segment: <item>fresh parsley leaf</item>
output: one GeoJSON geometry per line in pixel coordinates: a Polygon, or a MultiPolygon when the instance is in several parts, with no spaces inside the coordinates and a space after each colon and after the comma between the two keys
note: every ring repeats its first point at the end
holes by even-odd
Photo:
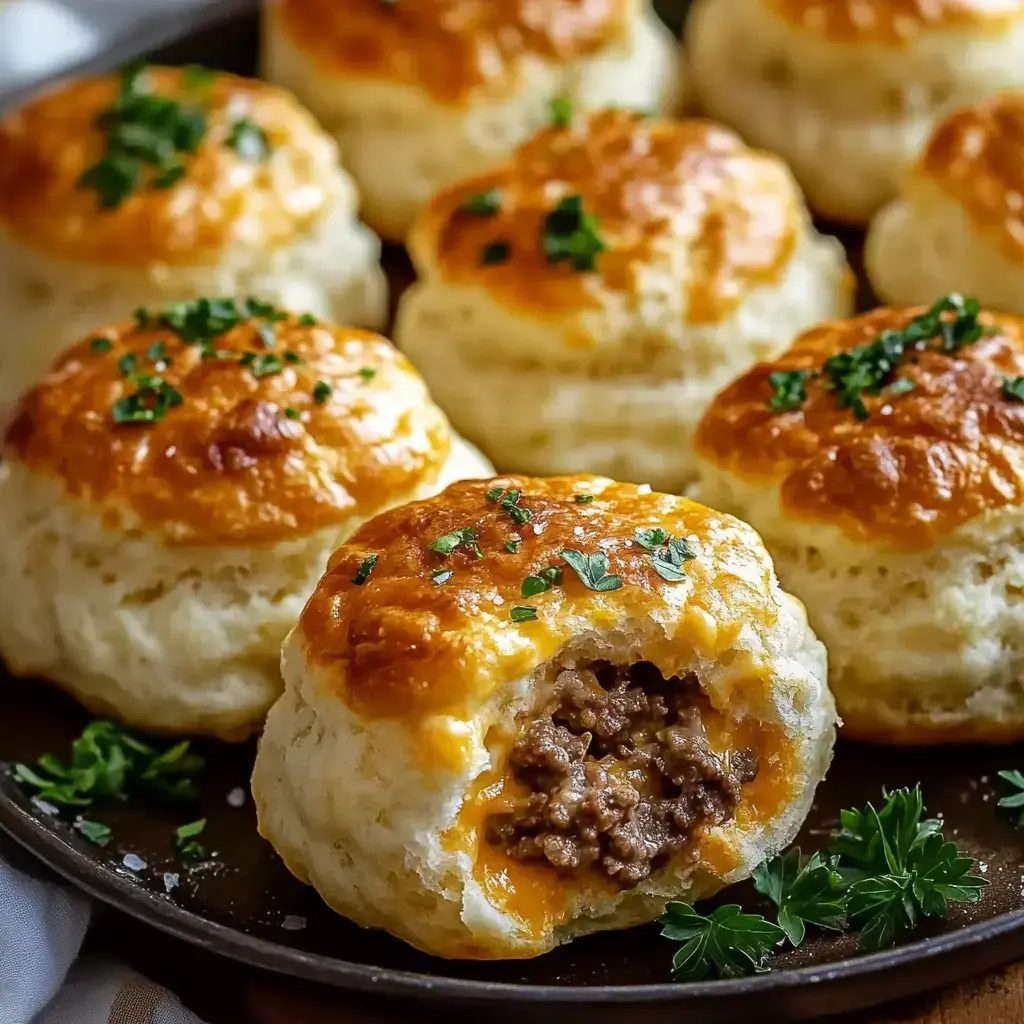
{"type": "Polygon", "coordinates": [[[600,592],[608,592],[620,589],[624,584],[621,576],[607,573],[608,559],[604,552],[599,551],[591,554],[584,554],[576,550],[568,549],[560,552],[561,556],[573,570],[584,585],[590,589],[600,592]]]}
{"type": "Polygon", "coordinates": [[[596,269],[596,257],[606,250],[606,245],[600,234],[596,215],[584,213],[582,195],[564,197],[545,218],[541,241],[543,250],[550,265],[568,260],[576,272],[592,271],[596,269]]]}
{"type": "Polygon", "coordinates": [[[504,241],[495,241],[485,246],[481,252],[480,259],[481,265],[488,266],[502,264],[508,261],[511,255],[511,247],[509,243],[504,241]]]}
{"type": "Polygon", "coordinates": [[[164,371],[170,365],[171,360],[166,351],[166,343],[162,338],[151,345],[146,351],[147,358],[154,364],[154,368],[159,372],[164,371]]]}
{"type": "Polygon", "coordinates": [[[465,527],[454,531],[437,539],[429,545],[429,549],[434,552],[446,557],[453,553],[459,546],[464,547],[477,558],[483,558],[482,552],[477,541],[478,534],[472,527],[465,527]]]}
{"type": "Polygon", "coordinates": [[[837,869],[838,858],[828,858],[817,852],[804,864],[800,849],[794,847],[782,855],[760,864],[753,872],[754,889],[768,897],[778,907],[778,923],[794,948],[799,946],[805,937],[806,925],[811,924],[823,929],[841,931],[845,926],[846,899],[842,887],[842,879],[837,869]]]}
{"type": "Polygon", "coordinates": [[[769,383],[774,392],[768,403],[771,410],[775,412],[790,411],[800,408],[807,400],[806,382],[810,375],[810,371],[802,370],[778,371],[769,374],[769,383]]]}
{"type": "Polygon", "coordinates": [[[275,353],[246,353],[240,362],[248,367],[252,376],[258,379],[276,375],[282,372],[284,364],[281,356],[275,353]]]}
{"type": "Polygon", "coordinates": [[[288,419],[295,420],[301,420],[301,414],[298,409],[289,406],[284,409],[285,415],[288,419]]]}
{"type": "Polygon", "coordinates": [[[1016,377],[1012,378],[1004,378],[1002,385],[1002,392],[1005,397],[1011,400],[1024,402],[1024,377],[1016,377]]]}
{"type": "Polygon", "coordinates": [[[364,559],[359,566],[355,575],[352,579],[353,584],[361,586],[366,582],[374,569],[379,559],[379,554],[371,554],[364,559]]]}
{"type": "Polygon", "coordinates": [[[461,204],[460,209],[467,213],[479,217],[488,217],[496,215],[500,211],[502,196],[501,191],[496,188],[469,197],[461,204]]]}
{"type": "Polygon", "coordinates": [[[270,349],[274,347],[276,343],[276,329],[273,323],[264,322],[259,324],[256,329],[257,334],[261,342],[265,348],[270,349]]]}
{"type": "Polygon", "coordinates": [[[101,847],[107,846],[111,838],[111,829],[105,824],[79,817],[74,822],[72,827],[82,835],[88,842],[101,847]]]}
{"type": "Polygon", "coordinates": [[[573,499],[576,504],[587,504],[592,503],[595,499],[595,495],[582,493],[580,494],[575,494],[573,499]]]}
{"type": "Polygon", "coordinates": [[[519,503],[522,497],[522,491],[511,489],[504,493],[499,503],[499,507],[506,512],[515,524],[522,526],[529,522],[533,514],[529,508],[522,507],[519,503]]]}
{"type": "Polygon", "coordinates": [[[330,384],[322,380],[318,380],[313,390],[313,400],[318,405],[323,405],[330,399],[333,393],[333,389],[330,384]]]}
{"type": "MultiPolygon", "coordinates": [[[[1015,810],[1024,808],[1024,774],[1017,770],[1005,770],[998,772],[999,777],[1008,783],[1017,791],[1000,799],[997,806],[1015,810]]],[[[1017,828],[1024,827],[1024,810],[1022,810],[1017,822],[1017,828]]]]}
{"type": "Polygon", "coordinates": [[[538,613],[536,608],[529,606],[513,606],[510,611],[511,622],[520,623],[538,620],[538,613]]]}
{"type": "Polygon", "coordinates": [[[96,337],[91,340],[90,345],[91,350],[98,353],[105,353],[110,351],[112,347],[112,342],[109,338],[101,337],[96,337]]]}
{"type": "Polygon", "coordinates": [[[175,846],[183,860],[198,861],[206,858],[207,850],[203,845],[196,841],[196,837],[203,833],[206,826],[206,819],[204,818],[181,826],[176,829],[174,838],[175,846]]]}
{"type": "Polygon", "coordinates": [[[851,925],[860,930],[860,946],[865,949],[880,949],[889,946],[916,927],[922,917],[946,917],[949,901],[976,902],[987,883],[983,878],[969,874],[975,863],[971,858],[960,857],[955,844],[944,840],[938,819],[922,819],[923,803],[919,787],[883,792],[885,802],[879,811],[870,802],[863,810],[844,810],[841,815],[843,829],[831,848],[840,858],[840,873],[849,885],[847,914],[851,925]]]}
{"type": "Polygon", "coordinates": [[[363,366],[357,371],[363,383],[367,383],[373,380],[378,372],[375,368],[363,366]]]}
{"type": "Polygon", "coordinates": [[[744,914],[738,905],[719,906],[709,916],[703,916],[686,903],[669,903],[659,922],[662,926],[661,936],[684,944],[673,956],[673,978],[680,981],[700,980],[710,975],[723,978],[744,976],[765,971],[764,960],[785,937],[783,930],[759,915],[744,914]]]}
{"type": "Polygon", "coordinates": [[[312,314],[306,313],[298,316],[298,324],[301,326],[315,326],[317,323],[317,318],[312,314]]]}
{"type": "Polygon", "coordinates": [[[571,127],[574,115],[574,104],[572,100],[566,97],[558,96],[551,99],[549,106],[549,117],[552,125],[559,128],[571,127]]]}
{"type": "Polygon", "coordinates": [[[634,535],[637,542],[647,550],[652,552],[666,544],[670,538],[669,534],[661,528],[641,528],[636,530],[634,535]]]}
{"type": "Polygon", "coordinates": [[[182,73],[182,83],[188,90],[203,91],[208,89],[219,75],[218,71],[197,64],[193,64],[185,67],[182,73]]]}
{"type": "Polygon", "coordinates": [[[504,543],[505,549],[510,553],[517,553],[521,542],[520,538],[516,537],[508,539],[504,543]]]}
{"type": "Polygon", "coordinates": [[[500,487],[495,487],[488,490],[485,495],[485,499],[489,502],[496,502],[500,499],[504,492],[504,489],[500,487]]]}
{"type": "Polygon", "coordinates": [[[686,575],[682,567],[684,563],[697,557],[686,539],[670,538],[665,548],[654,552],[652,560],[653,567],[658,575],[668,582],[680,582],[685,579],[686,575]]]}
{"type": "Polygon", "coordinates": [[[132,378],[138,390],[134,393],[117,400],[112,407],[112,417],[115,424],[153,423],[162,420],[170,409],[183,404],[183,397],[177,389],[166,383],[160,376],[138,375],[132,378]]]}
{"type": "Polygon", "coordinates": [[[128,377],[135,373],[137,369],[137,356],[133,353],[129,352],[118,358],[117,363],[118,370],[123,377],[128,377]]]}
{"type": "Polygon", "coordinates": [[[906,394],[914,390],[916,386],[915,381],[909,378],[900,378],[893,381],[887,388],[887,395],[895,397],[906,394]]]}
{"type": "Polygon", "coordinates": [[[233,123],[226,140],[225,144],[236,151],[243,159],[253,162],[263,162],[269,157],[271,150],[269,139],[263,128],[246,118],[241,118],[233,123]]]}
{"type": "Polygon", "coordinates": [[[552,566],[541,570],[538,574],[527,576],[521,586],[521,597],[533,597],[561,585],[563,576],[563,568],[559,566],[552,566]]]}

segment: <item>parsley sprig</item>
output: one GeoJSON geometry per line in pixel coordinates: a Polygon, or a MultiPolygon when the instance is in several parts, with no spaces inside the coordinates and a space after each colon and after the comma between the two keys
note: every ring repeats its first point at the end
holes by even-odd
{"type": "Polygon", "coordinates": [[[743,913],[739,905],[718,906],[709,916],[702,916],[686,903],[669,903],[661,920],[663,937],[683,943],[672,960],[673,979],[681,981],[694,981],[703,979],[711,973],[718,977],[738,977],[765,971],[764,961],[784,936],[782,929],[761,916],[743,913]]]}
{"type": "Polygon", "coordinates": [[[680,582],[687,577],[683,567],[684,563],[697,557],[689,542],[684,538],[675,538],[662,528],[642,528],[636,530],[634,535],[637,542],[652,554],[652,563],[655,570],[660,577],[668,582],[680,582]]]}
{"type": "MultiPolygon", "coordinates": [[[[721,907],[705,918],[686,904],[670,904],[661,920],[665,936],[685,943],[673,959],[674,976],[681,979],[697,979],[708,975],[731,976],[764,970],[766,957],[785,937],[794,948],[803,942],[808,925],[827,930],[858,929],[861,949],[876,950],[891,946],[917,927],[926,918],[946,918],[950,902],[976,903],[988,882],[971,873],[975,860],[960,856],[955,844],[944,839],[939,819],[924,818],[920,787],[884,791],[880,809],[869,802],[866,807],[841,811],[841,829],[827,852],[817,852],[805,861],[798,847],[757,867],[753,874],[755,888],[770,899],[777,907],[777,927],[758,915],[742,914],[739,907],[721,907]]],[[[1004,806],[1024,807],[1024,774],[1000,773],[1022,791],[1004,806]]]]}
{"type": "Polygon", "coordinates": [[[908,379],[892,379],[907,351],[926,349],[933,340],[938,351],[951,353],[980,339],[983,333],[978,300],[953,293],[940,299],[924,313],[912,319],[900,330],[885,330],[871,342],[834,355],[825,361],[820,371],[776,371],[768,376],[773,392],[768,405],[775,412],[797,410],[807,401],[806,384],[809,379],[823,378],[827,389],[835,393],[838,409],[851,409],[858,420],[864,421],[869,415],[864,395],[878,396],[888,385],[888,395],[898,396],[913,389],[914,383],[908,379]]]}
{"type": "Polygon", "coordinates": [[[89,807],[96,801],[138,793],[170,800],[194,799],[197,795],[196,778],[205,765],[204,759],[192,751],[187,740],[162,749],[109,721],[96,721],[89,724],[72,744],[71,759],[66,764],[52,754],[42,755],[35,765],[15,764],[13,772],[15,780],[36,791],[37,798],[55,805],[69,807],[89,807]]]}
{"type": "Polygon", "coordinates": [[[1018,829],[1024,827],[1024,775],[1018,770],[1003,770],[998,773],[999,777],[1017,791],[1001,798],[998,802],[999,807],[1021,812],[1017,822],[1018,829]]]}
{"type": "Polygon", "coordinates": [[[585,586],[589,589],[601,592],[608,592],[620,589],[623,585],[623,580],[620,575],[608,573],[609,564],[607,556],[603,551],[587,554],[575,550],[567,549],[560,552],[561,556],[585,586]]]}
{"type": "Polygon", "coordinates": [[[564,197],[545,218],[542,234],[542,248],[550,264],[569,261],[576,272],[595,271],[597,256],[607,248],[599,230],[598,220],[594,214],[584,212],[582,195],[564,197]]]}

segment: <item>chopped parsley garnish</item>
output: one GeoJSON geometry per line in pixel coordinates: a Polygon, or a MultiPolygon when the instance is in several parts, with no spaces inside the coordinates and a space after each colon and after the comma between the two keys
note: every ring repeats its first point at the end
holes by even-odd
{"type": "Polygon", "coordinates": [[[139,374],[130,379],[138,389],[135,393],[117,400],[112,407],[112,417],[115,424],[132,423],[155,423],[163,419],[169,409],[179,406],[183,403],[182,393],[158,376],[139,374]]]}
{"type": "Polygon", "coordinates": [[[574,115],[574,104],[572,100],[566,97],[559,96],[551,99],[549,106],[549,118],[552,125],[559,128],[569,127],[572,123],[574,115]]]}
{"type": "Polygon", "coordinates": [[[808,400],[805,385],[811,372],[804,370],[778,371],[769,374],[769,383],[775,392],[769,402],[769,407],[773,412],[789,411],[799,408],[808,400]]]}
{"type": "MultiPolygon", "coordinates": [[[[955,845],[944,840],[939,819],[922,819],[923,805],[919,787],[883,792],[884,802],[880,810],[871,805],[841,811],[842,829],[827,853],[816,853],[805,862],[797,848],[754,869],[754,886],[778,907],[778,927],[758,916],[741,914],[738,907],[720,908],[706,919],[684,904],[670,904],[663,919],[663,936],[685,943],[673,959],[677,979],[697,979],[708,975],[729,976],[765,969],[764,959],[785,936],[794,947],[802,944],[808,926],[835,931],[858,928],[861,949],[876,950],[891,946],[929,917],[946,918],[949,902],[976,902],[987,883],[984,878],[969,874],[976,861],[960,856],[955,845]]],[[[1024,774],[1013,782],[1024,790],[1024,774]]],[[[1024,791],[1014,806],[1024,806],[1024,791]]]]}
{"type": "Polygon", "coordinates": [[[273,323],[263,322],[256,327],[258,337],[265,348],[272,349],[276,343],[276,329],[273,323]]]}
{"type": "Polygon", "coordinates": [[[364,559],[359,566],[355,575],[352,579],[352,583],[359,586],[363,585],[368,579],[373,571],[379,559],[379,554],[371,554],[364,559]]]}
{"type": "Polygon", "coordinates": [[[330,384],[322,380],[318,380],[313,390],[313,400],[318,405],[322,405],[329,401],[333,393],[333,389],[330,384]]]}
{"type": "Polygon", "coordinates": [[[889,395],[901,395],[913,389],[914,383],[906,379],[892,380],[904,354],[912,350],[924,350],[932,339],[938,340],[937,350],[949,354],[982,338],[983,329],[979,321],[980,307],[978,301],[954,293],[940,299],[925,313],[912,319],[902,330],[885,330],[871,342],[831,356],[819,372],[781,371],[771,374],[769,380],[776,392],[768,402],[773,412],[799,408],[807,399],[804,383],[812,377],[823,378],[827,389],[835,393],[838,409],[851,409],[859,421],[869,417],[864,395],[879,396],[889,384],[889,395]]]}
{"type": "Polygon", "coordinates": [[[501,264],[507,262],[511,255],[511,247],[509,243],[504,241],[495,241],[485,246],[481,252],[480,261],[482,266],[487,266],[501,264]]]}
{"type": "MultiPolygon", "coordinates": [[[[515,524],[522,526],[529,522],[533,514],[531,510],[519,505],[523,493],[519,490],[511,489],[504,492],[499,492],[501,510],[507,513],[515,524]]],[[[498,500],[498,498],[491,498],[492,490],[487,495],[488,500],[498,500]]]]}
{"type": "Polygon", "coordinates": [[[197,794],[194,777],[204,768],[204,759],[191,752],[188,740],[162,749],[111,722],[93,721],[72,744],[71,761],[65,764],[52,754],[42,755],[35,765],[15,764],[13,774],[17,781],[35,790],[39,799],[58,806],[89,807],[97,800],[124,796],[137,791],[166,799],[193,799],[197,794]]]}
{"type": "Polygon", "coordinates": [[[206,826],[206,818],[180,826],[175,830],[174,841],[176,847],[182,860],[191,861],[198,861],[207,858],[207,849],[197,841],[196,837],[202,834],[206,826]]]}
{"type": "Polygon", "coordinates": [[[452,579],[455,571],[439,569],[433,571],[431,574],[432,582],[436,585],[443,585],[452,579]]]}
{"type": "Polygon", "coordinates": [[[682,567],[685,562],[696,558],[696,553],[686,539],[674,538],[662,528],[642,528],[636,530],[634,535],[637,542],[652,554],[652,563],[655,570],[660,577],[668,582],[679,582],[685,579],[686,575],[682,567]]]}
{"type": "Polygon", "coordinates": [[[889,396],[896,397],[906,394],[914,390],[916,386],[916,382],[909,378],[900,378],[893,381],[885,391],[889,396]]]}
{"type": "Polygon", "coordinates": [[[208,90],[219,75],[218,71],[197,64],[193,64],[185,67],[182,73],[182,83],[188,89],[198,91],[208,90]]]}
{"type": "Polygon", "coordinates": [[[98,353],[104,353],[109,352],[112,348],[112,342],[110,339],[103,337],[97,337],[91,340],[90,345],[91,350],[98,353]]]}
{"type": "Polygon", "coordinates": [[[283,355],[284,362],[293,365],[302,362],[302,360],[298,353],[291,350],[286,350],[283,355]]]}
{"type": "Polygon", "coordinates": [[[137,356],[133,353],[127,353],[118,358],[117,363],[118,370],[123,377],[128,377],[135,373],[137,369],[137,356]]]}
{"type": "Polygon", "coordinates": [[[1024,401],[1024,377],[1016,377],[1012,378],[1004,378],[1002,385],[1002,393],[1007,398],[1016,401],[1024,401]]]}
{"type": "Polygon", "coordinates": [[[485,495],[485,499],[489,502],[497,502],[501,497],[504,492],[504,488],[499,487],[495,487],[488,490],[485,495]]]}
{"type": "Polygon", "coordinates": [[[595,496],[591,494],[575,494],[573,499],[576,504],[587,504],[592,502],[595,500],[595,496]]]}
{"type": "Polygon", "coordinates": [[[563,566],[552,566],[542,570],[535,575],[526,576],[521,586],[521,597],[533,597],[562,584],[563,566]]]}
{"type": "Polygon", "coordinates": [[[317,320],[315,316],[309,313],[305,313],[298,317],[298,324],[301,326],[314,326],[317,324],[317,320]]]}
{"type": "Polygon", "coordinates": [[[73,823],[72,827],[82,835],[88,842],[101,847],[107,846],[111,838],[111,828],[105,824],[79,817],[73,823]]]}
{"type": "Polygon", "coordinates": [[[301,420],[301,414],[299,410],[293,407],[286,407],[284,411],[285,415],[288,419],[297,420],[301,420]]]}
{"type": "Polygon", "coordinates": [[[478,559],[484,557],[477,541],[478,534],[472,527],[465,527],[454,531],[437,539],[429,545],[429,549],[434,552],[446,557],[451,554],[459,547],[463,547],[478,559]]]}
{"type": "Polygon", "coordinates": [[[513,606],[510,611],[511,622],[520,623],[538,620],[538,612],[535,607],[527,606],[513,606]]]}
{"type": "Polygon", "coordinates": [[[1021,810],[1017,823],[1017,828],[1024,827],[1024,801],[1024,774],[1017,770],[1005,770],[998,772],[999,777],[1018,791],[1002,798],[998,802],[999,807],[1011,809],[1015,811],[1021,810]]]}
{"type": "Polygon", "coordinates": [[[564,197],[545,218],[541,242],[549,263],[553,264],[563,261],[569,261],[577,272],[592,271],[596,268],[596,257],[607,248],[600,235],[596,215],[584,213],[582,195],[564,197]]]}
{"type": "Polygon", "coordinates": [[[377,369],[370,367],[361,367],[358,371],[358,373],[363,382],[367,383],[373,380],[377,374],[377,369]]]}
{"type": "Polygon", "coordinates": [[[504,544],[505,549],[510,553],[517,553],[521,542],[521,538],[516,537],[505,541],[504,544]]]}
{"type": "Polygon", "coordinates": [[[207,130],[206,116],[201,108],[152,94],[145,64],[132,64],[122,71],[119,93],[113,104],[101,113],[96,122],[105,135],[105,154],[80,176],[78,186],[96,191],[100,207],[106,209],[117,207],[141,186],[161,189],[173,186],[185,173],[184,157],[196,151],[207,130]]]}
{"type": "Polygon", "coordinates": [[[234,122],[226,139],[226,145],[235,150],[243,159],[253,162],[264,162],[270,154],[271,149],[269,139],[263,128],[246,118],[242,118],[234,122]]]}
{"type": "Polygon", "coordinates": [[[683,944],[673,957],[672,970],[674,981],[696,981],[711,975],[718,977],[738,977],[762,972],[767,969],[763,963],[769,954],[784,937],[783,930],[759,915],[743,913],[738,905],[719,906],[708,916],[701,915],[687,903],[668,903],[661,919],[663,937],[683,944]]]}
{"type": "Polygon", "coordinates": [[[252,375],[257,379],[278,374],[283,371],[283,361],[281,356],[275,353],[258,354],[252,353],[245,353],[240,360],[240,364],[248,367],[252,375]]]}
{"type": "Polygon", "coordinates": [[[620,589],[623,585],[622,576],[608,573],[608,559],[604,552],[585,554],[575,550],[568,549],[560,552],[561,556],[573,570],[584,585],[590,589],[601,592],[608,592],[620,589]]]}
{"type": "Polygon", "coordinates": [[[460,209],[467,213],[479,217],[492,217],[500,211],[502,195],[500,190],[495,188],[469,197],[461,204],[460,209]]]}
{"type": "Polygon", "coordinates": [[[827,857],[816,851],[805,864],[799,848],[795,847],[770,861],[763,862],[753,871],[753,883],[756,890],[771,899],[778,909],[778,923],[794,948],[804,941],[807,923],[826,930],[843,931],[846,925],[846,904],[837,857],[827,857]]]}
{"type": "Polygon", "coordinates": [[[171,360],[166,351],[166,342],[162,339],[152,344],[146,351],[147,358],[154,364],[154,368],[160,373],[170,365],[171,360]]]}

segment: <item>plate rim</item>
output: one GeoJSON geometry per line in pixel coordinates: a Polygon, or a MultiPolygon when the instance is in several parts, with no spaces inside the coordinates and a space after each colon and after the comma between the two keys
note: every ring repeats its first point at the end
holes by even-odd
{"type": "MultiPolygon", "coordinates": [[[[289,947],[210,920],[136,884],[130,877],[85,857],[62,833],[48,827],[6,791],[13,784],[8,776],[0,787],[0,829],[49,869],[86,894],[184,942],[262,970],[358,992],[381,992],[394,996],[484,1002],[557,1003],[578,1008],[589,1003],[630,1003],[651,1006],[673,1003],[734,1000],[769,993],[785,993],[812,984],[886,974],[910,964],[969,949],[1024,930],[1024,907],[887,950],[845,958],[831,963],[765,972],[742,978],[632,985],[546,985],[456,978],[364,964],[289,947]]],[[[992,966],[1014,959],[1015,950],[1007,948],[1005,957],[993,959],[992,966]]]]}

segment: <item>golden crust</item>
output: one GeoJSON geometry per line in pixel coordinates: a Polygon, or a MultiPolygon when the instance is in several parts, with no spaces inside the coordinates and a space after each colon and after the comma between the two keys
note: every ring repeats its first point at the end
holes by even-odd
{"type": "Polygon", "coordinates": [[[917,173],[936,184],[961,204],[978,227],[993,234],[1007,257],[1018,262],[1024,261],[1024,110],[1024,93],[1006,93],[983,103],[957,110],[936,128],[918,163],[917,173]]]}
{"type": "Polygon", "coordinates": [[[154,94],[199,103],[206,111],[207,131],[195,154],[185,156],[186,173],[172,188],[138,188],[117,208],[101,209],[96,190],[78,186],[79,178],[105,153],[105,134],[95,120],[116,98],[120,80],[114,75],[72,82],[31,102],[0,120],[0,227],[28,246],[65,259],[134,266],[158,262],[192,265],[217,262],[220,251],[231,245],[271,248],[285,244],[319,220],[332,205],[337,193],[336,147],[291,95],[266,83],[218,73],[207,87],[192,88],[182,69],[149,68],[154,94]],[[226,143],[234,123],[245,118],[262,128],[269,140],[272,155],[265,161],[246,159],[226,143]]]}
{"type": "Polygon", "coordinates": [[[528,56],[563,63],[595,54],[623,39],[640,6],[636,0],[501,0],[482,4],[476,0],[420,0],[390,4],[375,0],[269,0],[276,27],[326,69],[355,76],[369,77],[418,86],[441,102],[456,104],[479,90],[506,95],[519,81],[519,64],[528,56]]]}
{"type": "Polygon", "coordinates": [[[172,542],[194,544],[265,544],[366,517],[436,478],[450,451],[451,431],[409,363],[382,336],[328,325],[304,326],[293,320],[276,324],[275,354],[296,353],[301,362],[285,362],[280,373],[259,377],[238,361],[245,352],[264,357],[268,352],[257,332],[260,322],[251,319],[216,339],[221,358],[204,359],[199,345],[187,344],[170,330],[119,325],[96,333],[111,342],[110,351],[96,352],[90,339],[70,349],[41,383],[24,397],[5,439],[5,457],[19,457],[30,469],[59,478],[69,495],[96,504],[105,521],[120,522],[126,508],[146,526],[159,529],[172,542]],[[131,352],[139,373],[157,373],[181,394],[182,402],[153,424],[114,423],[113,403],[137,390],[118,364],[131,352]],[[159,371],[146,351],[163,339],[168,367],[159,371]],[[313,397],[319,380],[331,386],[330,396],[313,397]]]}
{"type": "Polygon", "coordinates": [[[1024,12],[1023,0],[764,0],[767,7],[792,25],[834,42],[872,42],[893,45],[906,44],[925,31],[977,29],[987,32],[1001,31],[1024,12]]]}
{"type": "Polygon", "coordinates": [[[874,341],[883,330],[899,330],[924,309],[896,310],[881,308],[849,320],[829,322],[807,331],[775,362],[758,364],[719,394],[699,424],[694,443],[700,456],[738,476],[780,486],[782,511],[794,518],[837,524],[853,539],[874,541],[906,548],[923,548],[988,510],[1020,504],[1024,499],[1024,405],[1003,395],[1003,379],[1024,375],[1024,347],[1020,319],[983,314],[982,321],[991,334],[948,355],[931,348],[906,354],[897,376],[914,381],[913,391],[897,396],[863,394],[869,417],[860,422],[850,409],[838,409],[835,395],[819,378],[806,381],[808,400],[797,410],[775,413],[768,406],[774,390],[768,378],[776,371],[819,370],[830,355],[874,341]]]}
{"type": "Polygon", "coordinates": [[[778,279],[802,228],[801,200],[783,163],[774,156],[747,149],[733,132],[707,121],[668,122],[623,111],[606,111],[568,128],[548,127],[522,145],[506,166],[444,189],[426,206],[409,243],[420,270],[435,264],[442,277],[454,283],[484,287],[506,305],[539,313],[564,312],[596,305],[600,291],[611,290],[635,295],[644,288],[639,273],[657,254],[671,253],[692,270],[692,277],[679,285],[688,291],[689,321],[713,323],[725,318],[753,287],[778,279]],[[606,250],[598,255],[596,272],[577,272],[567,260],[550,264],[542,246],[545,219],[563,197],[582,195],[584,212],[596,215],[606,250]],[[494,216],[478,216],[462,208],[471,197],[497,189],[502,205],[494,216]],[[509,245],[509,259],[492,265],[480,265],[484,248],[498,242],[509,245]]]}
{"type": "MultiPolygon", "coordinates": [[[[510,476],[492,480],[455,483],[436,497],[387,511],[364,525],[332,558],[327,572],[302,613],[299,625],[309,659],[327,670],[321,674],[351,708],[368,717],[395,717],[423,725],[443,714],[464,715],[513,680],[531,672],[568,641],[590,630],[644,632],[642,622],[661,623],[660,639],[650,639],[645,655],[669,676],[683,670],[697,651],[712,659],[733,644],[745,624],[774,622],[779,610],[771,595],[772,565],[752,529],[737,520],[690,501],[595,477],[539,479],[510,476]],[[521,596],[524,578],[563,563],[563,549],[607,555],[607,573],[622,576],[622,588],[602,593],[585,587],[570,567],[563,570],[562,584],[534,597],[521,596]],[[669,583],[655,572],[651,553],[635,541],[635,530],[655,526],[691,543],[697,557],[684,563],[684,581],[669,583]],[[465,526],[477,530],[481,558],[463,546],[445,556],[430,549],[431,542],[465,526]],[[531,511],[530,521],[520,526],[487,492],[493,487],[520,490],[519,505],[531,511]],[[368,580],[360,586],[353,579],[368,555],[380,556],[368,580]],[[536,607],[537,621],[514,622],[510,615],[514,606],[536,607]],[[436,582],[434,572],[452,570],[451,578],[436,582]],[[577,503],[576,494],[594,495],[594,501],[577,503]],[[505,547],[509,539],[519,541],[515,553],[505,547]]],[[[771,687],[768,665],[754,665],[743,685],[771,687]]]]}

